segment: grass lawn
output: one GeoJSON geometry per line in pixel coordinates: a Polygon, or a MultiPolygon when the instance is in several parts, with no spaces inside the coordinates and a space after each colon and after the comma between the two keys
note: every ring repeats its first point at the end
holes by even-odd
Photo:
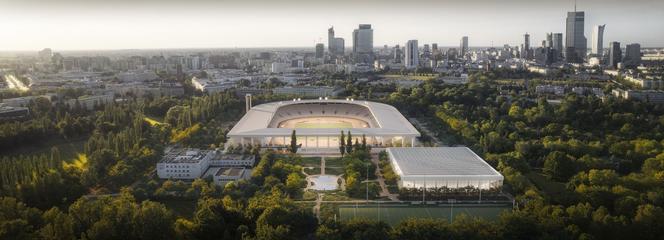
{"type": "Polygon", "coordinates": [[[445,219],[450,221],[450,219],[463,214],[473,217],[478,217],[490,220],[496,220],[503,211],[511,211],[512,205],[482,204],[445,205],[427,205],[389,204],[347,204],[339,206],[338,212],[340,213],[341,220],[348,220],[357,217],[366,218],[376,220],[384,221],[389,224],[394,225],[408,218],[417,217],[445,219]]]}
{"type": "Polygon", "coordinates": [[[62,160],[68,161],[72,160],[78,156],[78,153],[82,153],[84,149],[84,146],[87,141],[87,137],[83,138],[68,140],[56,139],[48,140],[44,142],[32,144],[28,144],[20,147],[16,149],[10,150],[1,155],[11,157],[13,156],[24,155],[38,155],[45,154],[50,157],[51,152],[51,148],[56,147],[59,149],[62,160]]]}
{"type": "Polygon", "coordinates": [[[310,175],[317,175],[321,173],[321,171],[320,167],[316,167],[312,168],[304,168],[304,172],[310,175]]]}
{"type": "Polygon", "coordinates": [[[305,167],[320,167],[320,163],[321,159],[320,157],[303,157],[302,160],[302,165],[305,167]]]}
{"type": "Polygon", "coordinates": [[[195,211],[197,202],[194,200],[160,200],[156,202],[158,202],[164,204],[168,209],[172,210],[175,215],[179,217],[183,217],[188,219],[192,218],[195,211]]]}
{"type": "Polygon", "coordinates": [[[325,160],[326,167],[343,167],[343,162],[342,158],[338,157],[326,157],[325,160]]]}
{"type": "Polygon", "coordinates": [[[339,167],[335,167],[331,168],[330,167],[326,167],[325,170],[326,174],[329,175],[340,175],[344,173],[344,172],[343,168],[339,167]]]}

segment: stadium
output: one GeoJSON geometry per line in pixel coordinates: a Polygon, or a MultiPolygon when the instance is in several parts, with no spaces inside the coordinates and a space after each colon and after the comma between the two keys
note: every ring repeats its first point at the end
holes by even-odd
{"type": "Polygon", "coordinates": [[[343,100],[321,99],[314,100],[301,100],[297,99],[263,104],[248,108],[247,112],[228,133],[229,144],[259,144],[264,147],[282,148],[290,144],[292,131],[296,130],[296,140],[302,152],[338,152],[340,133],[350,131],[354,139],[361,141],[362,135],[366,137],[367,144],[376,147],[405,146],[414,146],[416,139],[420,134],[395,107],[385,104],[367,101],[357,101],[350,99],[343,100]]]}

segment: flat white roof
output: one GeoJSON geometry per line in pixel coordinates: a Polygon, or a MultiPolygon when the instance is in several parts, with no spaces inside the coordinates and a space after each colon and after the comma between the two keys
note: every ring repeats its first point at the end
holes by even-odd
{"type": "MultiPolygon", "coordinates": [[[[312,100],[288,101],[275,102],[263,104],[252,107],[228,133],[228,137],[277,136],[290,136],[293,128],[270,128],[269,125],[278,109],[284,106],[296,104],[314,104],[318,103],[323,104],[329,103],[342,104],[352,104],[366,107],[373,116],[379,127],[373,128],[359,128],[341,129],[345,131],[349,130],[354,134],[365,134],[369,136],[382,135],[387,136],[391,135],[398,136],[420,136],[420,134],[397,109],[389,105],[375,102],[357,100],[353,101],[347,100],[322,100],[314,99],[312,100]]],[[[338,136],[340,133],[340,129],[330,129],[298,128],[296,130],[298,136],[338,136]]]]}
{"type": "Polygon", "coordinates": [[[387,151],[393,163],[397,164],[401,174],[413,176],[500,176],[502,179],[502,175],[467,147],[402,147],[400,148],[388,148],[387,151]]]}

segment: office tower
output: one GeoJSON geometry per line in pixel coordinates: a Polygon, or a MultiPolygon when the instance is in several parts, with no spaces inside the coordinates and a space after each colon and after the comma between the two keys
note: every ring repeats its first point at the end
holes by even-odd
{"type": "Polygon", "coordinates": [[[329,51],[331,55],[343,55],[345,50],[345,42],[343,38],[339,38],[335,37],[335,33],[333,27],[332,27],[328,29],[328,51],[329,51]]]}
{"type": "Polygon", "coordinates": [[[585,13],[582,11],[576,11],[576,7],[574,12],[568,12],[566,22],[566,31],[565,54],[567,62],[574,63],[582,63],[586,55],[587,47],[587,40],[584,34],[585,13]]]}
{"type": "Polygon", "coordinates": [[[551,65],[554,61],[555,63],[555,51],[553,48],[547,47],[539,47],[534,50],[534,57],[535,61],[539,64],[546,65],[551,65]]]}
{"type": "Polygon", "coordinates": [[[593,54],[599,57],[603,54],[603,37],[604,33],[605,25],[597,25],[593,27],[592,38],[592,54],[593,54]]]}
{"type": "Polygon", "coordinates": [[[546,43],[545,47],[553,48],[553,33],[547,33],[546,36],[546,43]]]}
{"type": "Polygon", "coordinates": [[[373,53],[373,31],[370,24],[360,24],[358,29],[353,30],[353,53],[373,53]]]}
{"type": "Polygon", "coordinates": [[[424,44],[423,49],[423,55],[427,57],[431,55],[430,45],[428,44],[424,44]]]}
{"type": "Polygon", "coordinates": [[[619,42],[611,42],[609,45],[609,61],[608,65],[614,68],[617,68],[619,62],[621,61],[622,57],[622,53],[621,49],[620,44],[619,42]]]}
{"type": "Polygon", "coordinates": [[[437,43],[433,43],[432,46],[432,52],[436,53],[438,51],[438,47],[437,43]]]}
{"type": "Polygon", "coordinates": [[[402,55],[402,51],[400,46],[398,45],[397,44],[394,48],[394,54],[393,59],[394,63],[401,63],[403,57],[402,55]]]}
{"type": "Polygon", "coordinates": [[[405,66],[408,70],[409,69],[417,68],[419,64],[419,56],[418,41],[416,40],[409,40],[406,45],[405,52],[405,66]]]}
{"type": "Polygon", "coordinates": [[[632,44],[627,44],[626,47],[625,56],[623,60],[623,62],[626,67],[630,67],[632,68],[637,66],[641,64],[641,51],[640,44],[636,43],[632,44]]]}
{"type": "Polygon", "coordinates": [[[39,59],[45,62],[50,62],[53,55],[52,51],[50,48],[46,48],[38,52],[38,55],[39,59]]]}
{"type": "Polygon", "coordinates": [[[322,43],[317,43],[315,47],[315,57],[318,58],[323,58],[324,54],[324,44],[322,43]]]}
{"type": "Polygon", "coordinates": [[[460,44],[460,48],[459,52],[461,57],[464,57],[466,54],[468,50],[468,38],[467,36],[463,36],[461,39],[460,44]]]}
{"type": "Polygon", "coordinates": [[[334,45],[335,52],[334,54],[340,55],[344,55],[345,51],[345,40],[342,38],[335,38],[335,47],[334,45]]]}
{"type": "Polygon", "coordinates": [[[531,58],[530,49],[530,36],[527,32],[525,35],[524,33],[524,41],[521,53],[521,58],[525,59],[529,59],[531,58]]]}
{"type": "Polygon", "coordinates": [[[553,49],[554,49],[560,53],[562,53],[563,47],[563,34],[561,33],[554,33],[553,36],[553,49]]]}
{"type": "Polygon", "coordinates": [[[335,41],[335,35],[333,27],[330,27],[328,30],[328,50],[330,54],[333,54],[335,51],[334,47],[336,46],[335,41]]]}

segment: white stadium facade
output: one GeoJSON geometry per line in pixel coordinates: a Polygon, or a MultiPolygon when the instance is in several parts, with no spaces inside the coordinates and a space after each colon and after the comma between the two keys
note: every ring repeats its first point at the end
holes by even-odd
{"type": "Polygon", "coordinates": [[[306,100],[295,99],[291,101],[273,102],[250,107],[247,112],[235,126],[228,132],[229,143],[234,145],[245,144],[259,144],[265,147],[283,147],[290,144],[292,131],[296,131],[297,144],[301,146],[300,150],[304,152],[338,152],[339,138],[342,130],[346,135],[349,130],[354,138],[361,142],[362,135],[366,136],[367,145],[379,147],[406,146],[416,146],[416,139],[420,134],[397,109],[389,105],[374,102],[349,99],[334,100],[325,98],[320,99],[306,100]]]}

